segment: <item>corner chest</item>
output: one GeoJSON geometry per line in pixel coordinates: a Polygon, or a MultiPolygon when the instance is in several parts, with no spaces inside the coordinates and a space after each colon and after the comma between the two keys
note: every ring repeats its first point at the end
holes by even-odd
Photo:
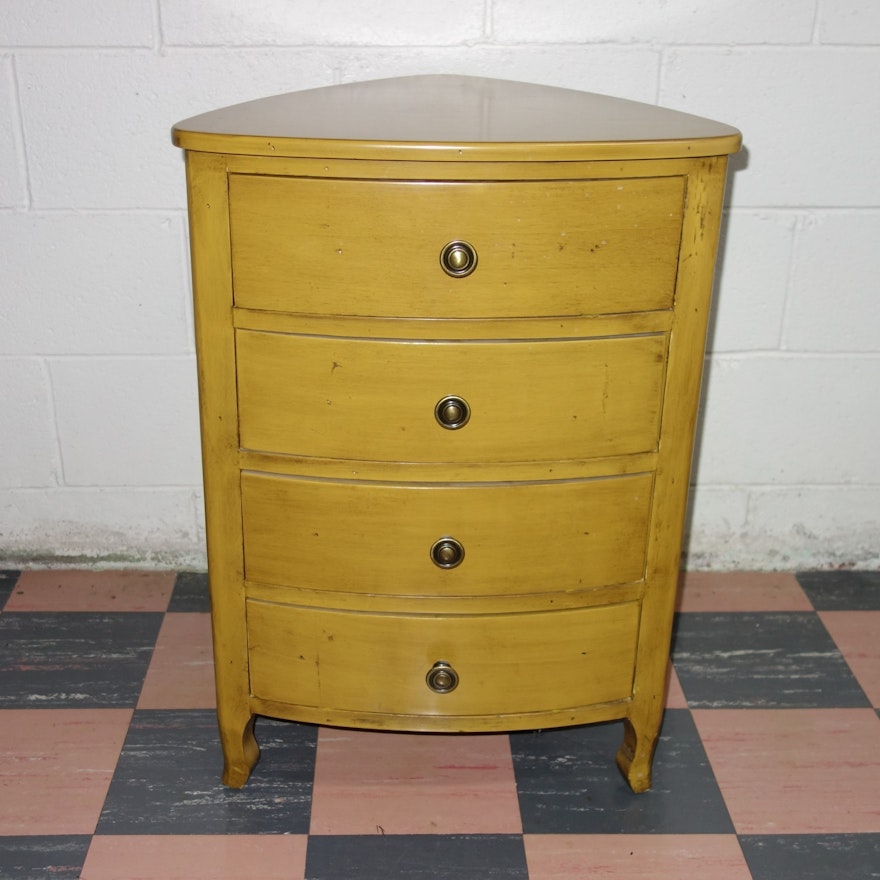
{"type": "Polygon", "coordinates": [[[460,77],[413,77],[296,93],[196,117],[175,127],[176,142],[186,148],[218,710],[227,785],[243,785],[259,754],[252,728],[257,714],[329,725],[424,731],[499,731],[623,719],[625,738],[616,759],[634,790],[645,790],[661,717],[698,394],[727,155],[740,145],[735,129],[669,111],[571,91],[460,77]]]}

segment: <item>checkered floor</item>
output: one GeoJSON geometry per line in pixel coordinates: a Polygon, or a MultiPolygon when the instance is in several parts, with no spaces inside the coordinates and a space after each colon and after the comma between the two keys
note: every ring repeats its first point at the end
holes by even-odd
{"type": "Polygon", "coordinates": [[[260,719],[256,730],[263,757],[245,789],[230,791],[219,783],[220,757],[214,718],[206,577],[188,573],[0,571],[0,878],[22,878],[308,880],[564,880],[592,877],[663,880],[860,880],[880,873],[880,573],[690,574],[685,578],[675,637],[669,702],[651,792],[632,796],[614,768],[620,724],[498,735],[418,735],[341,730],[260,719]]]}

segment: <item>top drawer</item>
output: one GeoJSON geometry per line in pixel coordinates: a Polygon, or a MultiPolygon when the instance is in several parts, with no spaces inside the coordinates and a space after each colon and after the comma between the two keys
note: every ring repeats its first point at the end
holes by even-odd
{"type": "Polygon", "coordinates": [[[239,307],[300,313],[400,317],[514,317],[613,313],[671,308],[673,300],[683,208],[683,177],[517,182],[445,182],[320,179],[232,174],[228,177],[235,304],[239,307]],[[464,277],[451,277],[441,266],[441,251],[453,241],[466,241],[476,252],[476,269],[464,277]]]}

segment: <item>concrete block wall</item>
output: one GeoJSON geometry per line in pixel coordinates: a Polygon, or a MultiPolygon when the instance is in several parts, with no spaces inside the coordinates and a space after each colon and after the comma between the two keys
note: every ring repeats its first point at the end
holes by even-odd
{"type": "Polygon", "coordinates": [[[451,72],[523,80],[612,94],[714,117],[742,128],[747,149],[734,160],[724,229],[686,559],[692,568],[870,567],[880,563],[880,257],[880,5],[873,0],[554,0],[390,0],[374,5],[348,0],[125,0],[5,0],[0,6],[0,560],[11,562],[200,565],[204,562],[196,395],[181,154],[169,143],[170,124],[192,114],[265,95],[355,80],[418,73],[451,72]]]}

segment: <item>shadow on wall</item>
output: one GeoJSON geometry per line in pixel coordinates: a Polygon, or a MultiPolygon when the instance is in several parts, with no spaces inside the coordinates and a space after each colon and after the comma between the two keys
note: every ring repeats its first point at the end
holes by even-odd
{"type": "MultiPolygon", "coordinates": [[[[698,471],[702,448],[703,424],[705,409],[705,402],[712,366],[711,358],[707,355],[704,362],[704,371],[695,433],[693,457],[691,471],[691,489],[687,506],[684,527],[684,544],[682,552],[682,568],[686,568],[689,554],[689,542],[692,532],[694,511],[693,496],[693,477],[698,471]]],[[[713,293],[711,310],[708,320],[706,350],[710,353],[714,348],[714,342],[718,311],[716,306],[720,280],[723,276],[727,246],[729,225],[729,211],[725,209],[721,219],[715,271],[715,289],[713,293]]],[[[733,204],[733,195],[737,175],[748,169],[750,153],[745,144],[739,152],[729,157],[728,172],[725,195],[723,203],[726,207],[733,204]]]]}

